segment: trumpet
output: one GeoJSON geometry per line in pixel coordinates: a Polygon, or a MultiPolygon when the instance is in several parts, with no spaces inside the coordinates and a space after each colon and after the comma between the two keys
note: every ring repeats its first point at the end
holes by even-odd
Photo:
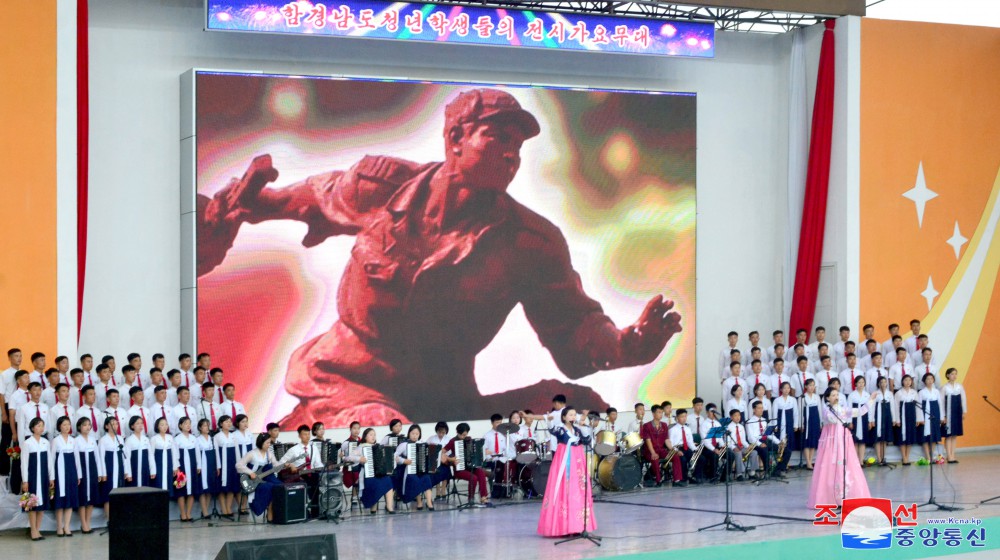
{"type": "Polygon", "coordinates": [[[680,447],[672,447],[665,457],[660,460],[668,463],[672,461],[673,457],[679,453],[680,447]]]}
{"type": "Polygon", "coordinates": [[[760,443],[756,444],[748,445],[747,449],[744,452],[743,450],[742,459],[745,464],[749,459],[752,454],[757,448],[760,443]]]}
{"type": "Polygon", "coordinates": [[[697,447],[690,461],[688,472],[689,477],[693,478],[693,474],[698,461],[705,447],[705,443],[701,442],[697,447]]]}

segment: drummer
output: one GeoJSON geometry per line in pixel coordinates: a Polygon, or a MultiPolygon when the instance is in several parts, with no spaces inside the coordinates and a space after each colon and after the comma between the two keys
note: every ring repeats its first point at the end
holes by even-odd
{"type": "Polygon", "coordinates": [[[598,430],[600,423],[600,418],[599,413],[596,412],[582,411],[577,422],[577,426],[585,438],[591,438],[591,440],[598,430]]]}
{"type": "Polygon", "coordinates": [[[520,427],[510,424],[503,424],[503,418],[499,413],[491,414],[491,429],[484,434],[484,454],[487,468],[491,467],[494,474],[494,497],[501,497],[496,494],[502,490],[499,483],[511,480],[515,466],[512,460],[515,456],[513,443],[507,435],[515,432],[520,427]]]}
{"type": "Polygon", "coordinates": [[[616,424],[618,416],[618,412],[617,409],[613,407],[609,407],[606,411],[605,429],[606,429],[616,434],[617,428],[616,424]]]}
{"type": "Polygon", "coordinates": [[[641,430],[644,423],[645,410],[645,404],[640,402],[634,404],[635,419],[628,425],[627,430],[628,433],[639,433],[641,430]]]}
{"type": "MultiPolygon", "coordinates": [[[[523,410],[521,416],[527,421],[544,421],[546,424],[546,428],[552,428],[560,424],[562,411],[566,406],[566,396],[562,394],[556,394],[552,399],[552,405],[553,409],[548,413],[543,415],[531,414],[523,410]]],[[[551,449],[555,449],[557,443],[555,437],[550,434],[547,439],[551,449]]]]}

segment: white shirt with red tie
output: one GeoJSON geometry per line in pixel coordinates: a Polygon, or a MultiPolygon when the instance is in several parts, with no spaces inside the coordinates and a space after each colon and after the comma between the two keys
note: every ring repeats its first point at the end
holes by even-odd
{"type": "Polygon", "coordinates": [[[84,374],[83,383],[85,385],[97,386],[95,385],[101,381],[98,376],[94,371],[87,372],[89,371],[84,371],[83,376],[84,374]]]}
{"type": "Polygon", "coordinates": [[[775,444],[780,444],[780,440],[773,432],[769,437],[765,438],[766,429],[769,425],[768,420],[762,417],[753,416],[746,423],[746,427],[747,437],[751,445],[756,445],[760,443],[767,443],[763,440],[767,439],[775,444]]]}
{"type": "MultiPolygon", "coordinates": [[[[118,419],[119,423],[119,431],[123,434],[128,434],[132,432],[128,427],[128,422],[131,416],[130,409],[120,406],[117,408],[106,407],[105,411],[106,415],[118,419]]],[[[103,419],[101,419],[102,425],[101,431],[103,431],[103,419]]]]}
{"type": "Polygon", "coordinates": [[[32,382],[37,382],[41,384],[43,390],[50,386],[44,374],[36,370],[29,371],[29,384],[32,382]]]}
{"type": "Polygon", "coordinates": [[[181,418],[186,417],[190,418],[192,427],[191,432],[193,433],[197,433],[197,425],[201,417],[199,409],[189,402],[186,406],[179,403],[173,407],[173,422],[171,425],[171,432],[175,434],[179,433],[179,429],[177,425],[181,418]]]}
{"type": "MultiPolygon", "coordinates": [[[[163,404],[155,402],[146,410],[150,417],[150,430],[154,429],[155,423],[158,419],[163,418],[167,420],[168,426],[168,431],[172,431],[177,422],[173,415],[173,409],[165,403],[163,404]]],[[[192,426],[192,430],[193,432],[197,426],[192,426]]]]}
{"type": "Polygon", "coordinates": [[[45,433],[51,432],[53,427],[49,425],[49,407],[41,402],[28,401],[17,409],[16,421],[20,441],[24,441],[32,435],[29,426],[30,421],[35,418],[41,418],[45,423],[45,433]]]}
{"type": "Polygon", "coordinates": [[[209,428],[213,431],[219,428],[218,423],[220,418],[224,415],[229,415],[216,403],[205,400],[201,400],[197,407],[200,418],[208,419],[210,423],[209,428]]]}
{"type": "Polygon", "coordinates": [[[671,442],[674,447],[679,447],[683,450],[694,451],[695,445],[693,437],[693,431],[685,424],[676,423],[672,426],[671,426],[668,432],[671,442]]]}
{"type": "Polygon", "coordinates": [[[75,416],[73,420],[74,427],[79,419],[84,417],[90,419],[93,427],[96,423],[96,427],[92,428],[95,433],[105,433],[103,428],[105,416],[104,412],[88,405],[84,404],[76,409],[75,416]]]}
{"type": "Polygon", "coordinates": [[[79,408],[83,403],[82,387],[70,386],[69,391],[69,404],[75,408],[79,408]]]}
{"type": "Polygon", "coordinates": [[[76,434],[75,409],[68,403],[56,403],[49,409],[49,416],[46,420],[46,426],[52,428],[48,430],[50,439],[54,438],[58,433],[55,429],[59,418],[65,416],[70,419],[71,429],[71,434],[76,434]]]}
{"type": "MultiPolygon", "coordinates": [[[[514,453],[514,449],[507,450],[507,436],[492,429],[485,433],[484,438],[484,453],[485,459],[491,461],[496,460],[502,462],[506,462],[514,453]],[[493,456],[499,455],[498,458],[493,456]]],[[[512,442],[511,447],[514,447],[512,442]]]]}
{"type": "Polygon", "coordinates": [[[50,386],[43,390],[40,400],[44,403],[50,407],[55,406],[57,399],[54,387],[50,386]]]}
{"type": "Polygon", "coordinates": [[[189,371],[180,370],[181,385],[187,387],[191,387],[194,382],[195,384],[195,377],[193,373],[189,371]]]}
{"type": "Polygon", "coordinates": [[[231,401],[227,399],[220,406],[223,413],[230,416],[234,419],[234,427],[235,425],[235,417],[241,414],[245,415],[246,411],[244,405],[237,401],[231,401]]]}
{"type": "Polygon", "coordinates": [[[862,369],[857,366],[853,368],[847,368],[840,372],[839,377],[841,384],[840,392],[845,395],[848,395],[854,391],[854,380],[859,376],[864,376],[864,373],[862,369]]]}
{"type": "Polygon", "coordinates": [[[939,370],[938,366],[934,365],[933,362],[931,364],[927,364],[922,361],[918,365],[913,368],[915,378],[914,381],[914,386],[924,387],[923,378],[928,372],[934,376],[934,386],[940,388],[941,384],[939,375],[938,374],[939,370]]]}
{"type": "Polygon", "coordinates": [[[127,411],[126,418],[126,422],[123,426],[123,431],[128,427],[128,432],[132,432],[131,426],[128,425],[132,417],[138,417],[144,421],[145,421],[145,433],[148,435],[153,433],[154,422],[149,412],[145,407],[141,407],[138,405],[132,405],[127,411]]]}

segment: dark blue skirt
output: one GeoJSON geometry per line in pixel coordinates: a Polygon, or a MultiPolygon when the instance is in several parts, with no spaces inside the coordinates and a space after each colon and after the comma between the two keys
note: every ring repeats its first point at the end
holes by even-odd
{"type": "Polygon", "coordinates": [[[876,405],[877,409],[876,427],[872,431],[873,440],[877,442],[885,442],[889,444],[893,444],[894,434],[893,422],[891,412],[892,402],[884,401],[876,405]],[[881,425],[881,433],[878,432],[881,425]]]}
{"type": "Polygon", "coordinates": [[[180,449],[178,466],[179,470],[185,474],[190,483],[174,491],[174,497],[178,498],[190,496],[198,496],[204,493],[201,475],[197,473],[197,455],[201,450],[194,448],[180,449]]]}
{"type": "Polygon", "coordinates": [[[26,458],[23,454],[21,460],[27,460],[29,468],[27,481],[29,486],[28,492],[37,496],[40,500],[45,502],[31,511],[40,511],[52,509],[52,500],[49,499],[49,485],[48,452],[44,451],[39,453],[29,453],[26,458]]]}
{"type": "Polygon", "coordinates": [[[101,492],[98,473],[98,464],[96,455],[96,451],[82,452],[80,456],[81,467],[82,471],[80,475],[82,480],[79,486],[79,503],[81,507],[86,506],[99,506],[104,503],[101,499],[101,492]]]}
{"type": "Polygon", "coordinates": [[[441,464],[432,476],[432,483],[436,485],[442,482],[447,481],[453,478],[451,469],[448,465],[441,464]]]}
{"type": "Polygon", "coordinates": [[[145,450],[134,450],[130,458],[130,463],[132,475],[132,481],[128,486],[137,487],[157,487],[152,483],[150,465],[148,461],[148,455],[145,450]]]}
{"type": "Polygon", "coordinates": [[[900,402],[899,420],[901,425],[896,440],[898,446],[912,445],[918,442],[916,433],[917,429],[916,424],[916,401],[900,402]]]}
{"type": "Polygon", "coordinates": [[[221,474],[220,479],[220,492],[225,493],[240,493],[239,474],[236,468],[236,463],[239,458],[237,456],[237,451],[235,447],[225,447],[221,449],[221,453],[225,454],[224,461],[226,472],[221,474]],[[222,477],[225,477],[225,483],[222,482],[222,477]]]}
{"type": "Polygon", "coordinates": [[[776,411],[776,424],[775,435],[780,439],[783,427],[785,429],[787,440],[787,449],[792,450],[799,450],[799,442],[794,429],[794,409],[789,408],[782,411],[776,411]]]}
{"type": "Polygon", "coordinates": [[[104,456],[106,475],[106,480],[100,486],[99,506],[109,502],[109,496],[111,491],[117,488],[126,486],[124,465],[121,460],[121,453],[117,451],[105,451],[104,456]],[[117,462],[119,466],[117,480],[114,475],[114,466],[117,462]]]}
{"type": "Polygon", "coordinates": [[[817,449],[821,430],[819,407],[814,405],[805,407],[804,420],[800,449],[817,449]]]}
{"type": "Polygon", "coordinates": [[[874,440],[873,431],[869,427],[872,417],[870,411],[862,416],[858,417],[853,417],[853,411],[859,408],[859,404],[852,404],[852,422],[851,433],[855,443],[857,444],[874,445],[874,440]],[[861,438],[858,437],[858,422],[861,422],[861,438]]]}
{"type": "Polygon", "coordinates": [[[75,453],[58,453],[55,466],[55,494],[53,498],[53,509],[75,509],[79,507],[79,477],[77,473],[75,457],[75,453]]]}
{"type": "Polygon", "coordinates": [[[207,484],[200,480],[202,487],[203,493],[207,493],[211,495],[218,495],[221,491],[221,481],[219,475],[217,474],[218,466],[215,450],[204,450],[202,469],[203,477],[198,477],[205,480],[207,484]]]}
{"type": "Polygon", "coordinates": [[[961,395],[956,394],[948,396],[949,402],[949,425],[947,428],[947,437],[963,435],[962,406],[961,395]]]}
{"type": "Polygon", "coordinates": [[[940,405],[938,401],[928,401],[925,406],[931,414],[925,414],[925,425],[918,429],[918,439],[921,444],[926,443],[939,443],[941,440],[940,405]]]}
{"type": "Polygon", "coordinates": [[[370,508],[376,505],[382,497],[386,495],[393,487],[392,477],[386,476],[380,477],[364,478],[363,482],[364,488],[361,495],[361,501],[365,508],[370,508]]]}
{"type": "Polygon", "coordinates": [[[400,486],[396,490],[402,497],[402,501],[405,503],[413,502],[420,495],[424,492],[432,488],[434,484],[430,475],[426,475],[405,474],[405,465],[399,465],[394,473],[394,479],[400,480],[400,486]]]}
{"type": "Polygon", "coordinates": [[[175,492],[173,472],[177,466],[172,449],[153,449],[153,459],[157,467],[158,477],[156,481],[156,487],[168,492],[169,497],[175,497],[175,492]],[[164,462],[164,452],[167,456],[166,461],[167,468],[165,473],[163,468],[164,462]]]}
{"type": "MultiPolygon", "coordinates": [[[[273,473],[264,478],[256,488],[253,495],[253,500],[249,505],[250,509],[256,516],[260,516],[264,514],[271,502],[274,488],[282,485],[273,473]]],[[[269,464],[259,470],[264,471],[271,469],[273,466],[269,464]]]]}

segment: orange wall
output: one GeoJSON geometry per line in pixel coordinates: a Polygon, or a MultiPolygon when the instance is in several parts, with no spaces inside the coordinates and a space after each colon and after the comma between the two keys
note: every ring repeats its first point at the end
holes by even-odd
{"type": "MultiPolygon", "coordinates": [[[[949,302],[948,284],[955,285],[963,274],[972,274],[961,262],[974,245],[973,238],[992,192],[1000,187],[1000,29],[865,19],[862,24],[861,120],[861,181],[860,322],[875,324],[880,341],[886,338],[888,323],[897,322],[907,331],[909,319],[917,318],[936,327],[941,341],[940,313],[949,302]],[[921,161],[927,187],[939,195],[926,203],[922,227],[918,227],[915,204],[901,195],[914,186],[921,161]],[[948,242],[957,221],[966,242],[958,258],[948,242]],[[930,276],[939,295],[931,312],[922,294],[930,276]]],[[[984,405],[982,394],[991,395],[991,400],[1000,401],[995,340],[1000,339],[1000,285],[982,291],[963,312],[963,326],[975,318],[977,310],[985,310],[981,333],[962,337],[962,345],[955,345],[943,365],[957,367],[969,398],[969,416],[961,446],[1000,444],[1000,433],[993,429],[1000,420],[1000,414],[984,405]]],[[[996,279],[996,270],[987,265],[979,276],[993,274],[984,284],[996,279]]],[[[985,238],[981,242],[1000,250],[1000,240],[985,238]]],[[[935,348],[935,327],[931,326],[930,347],[935,348]]]]}
{"type": "Polygon", "coordinates": [[[55,356],[57,332],[56,261],[56,0],[36,0],[31,2],[4,2],[5,27],[0,37],[0,70],[4,84],[0,91],[0,228],[0,369],[7,369],[6,350],[12,346],[21,347],[25,354],[24,368],[29,369],[28,356],[33,351],[44,351],[49,357],[49,365],[55,356]]]}

